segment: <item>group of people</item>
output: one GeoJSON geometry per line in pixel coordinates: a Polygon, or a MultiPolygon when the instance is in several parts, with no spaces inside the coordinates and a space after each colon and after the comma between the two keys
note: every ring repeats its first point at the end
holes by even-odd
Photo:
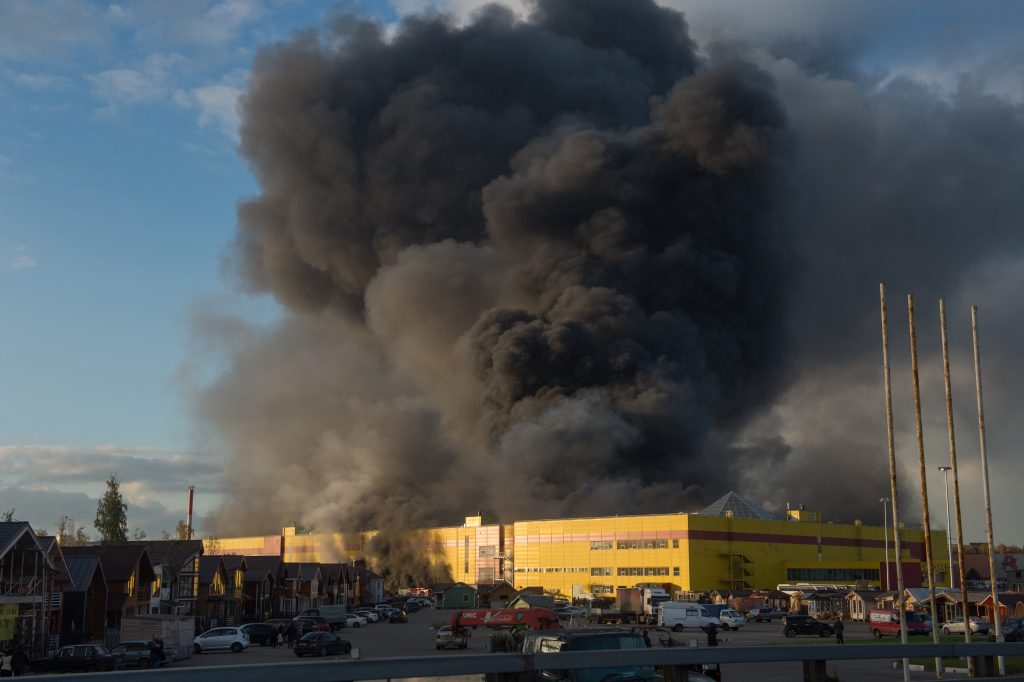
{"type": "Polygon", "coordinates": [[[298,635],[298,631],[293,622],[286,627],[282,624],[277,627],[276,632],[271,638],[271,642],[273,647],[283,646],[292,647],[298,635]]]}

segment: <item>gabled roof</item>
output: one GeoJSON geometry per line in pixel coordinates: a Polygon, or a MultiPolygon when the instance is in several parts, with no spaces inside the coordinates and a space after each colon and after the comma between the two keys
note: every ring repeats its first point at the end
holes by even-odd
{"type": "Polygon", "coordinates": [[[146,547],[150,555],[151,562],[155,565],[167,566],[172,576],[178,577],[186,563],[196,555],[202,556],[203,552],[202,540],[154,540],[144,541],[133,541],[129,543],[146,547]]]}
{"type": "Polygon", "coordinates": [[[12,522],[0,522],[0,557],[6,555],[24,535],[28,534],[38,549],[43,550],[38,538],[32,530],[28,522],[20,521],[12,522]]]}
{"type": "Polygon", "coordinates": [[[850,599],[856,597],[866,600],[873,600],[882,598],[891,597],[896,593],[892,591],[885,591],[862,589],[854,589],[847,593],[846,598],[850,599]]]}
{"type": "Polygon", "coordinates": [[[700,515],[750,519],[760,519],[779,520],[780,517],[745,499],[734,492],[730,491],[698,513],[700,515]]]}
{"type": "Polygon", "coordinates": [[[513,607],[518,602],[524,603],[531,607],[536,608],[540,607],[547,608],[554,608],[554,598],[547,595],[540,595],[520,592],[515,598],[511,600],[509,607],[513,607]]]}
{"type": "Polygon", "coordinates": [[[294,579],[298,578],[302,581],[311,581],[320,571],[320,565],[315,563],[286,562],[284,565],[287,569],[290,578],[294,579]]]}
{"type": "Polygon", "coordinates": [[[282,572],[284,565],[279,556],[263,556],[254,555],[250,556],[245,556],[246,566],[245,581],[260,581],[269,573],[275,581],[282,577],[282,572]]]}
{"type": "Polygon", "coordinates": [[[241,569],[245,570],[247,566],[246,562],[243,556],[237,555],[222,555],[226,571],[233,571],[241,569]]]}
{"type": "Polygon", "coordinates": [[[321,563],[320,565],[323,579],[328,582],[342,582],[346,576],[343,565],[340,563],[321,563]]]}
{"type": "Polygon", "coordinates": [[[102,563],[105,576],[108,581],[121,582],[128,582],[138,565],[140,569],[140,581],[149,582],[154,579],[152,565],[145,547],[141,545],[126,543],[103,543],[99,545],[92,545],[68,547],[63,549],[65,558],[72,556],[98,556],[102,563]]]}
{"type": "Polygon", "coordinates": [[[106,580],[103,574],[103,570],[98,556],[68,556],[64,558],[74,586],[64,588],[69,592],[86,592],[91,584],[95,573],[99,573],[101,581],[106,591],[106,580]]]}
{"type": "Polygon", "coordinates": [[[211,583],[217,571],[223,567],[223,557],[218,555],[200,557],[198,577],[198,581],[200,585],[207,585],[211,583]]]}
{"type": "MultiPolygon", "coordinates": [[[[929,588],[923,587],[918,588],[905,588],[905,593],[915,601],[921,603],[930,602],[930,593],[929,588]]],[[[943,594],[948,594],[959,597],[961,592],[948,588],[935,588],[936,597],[943,594]]]]}

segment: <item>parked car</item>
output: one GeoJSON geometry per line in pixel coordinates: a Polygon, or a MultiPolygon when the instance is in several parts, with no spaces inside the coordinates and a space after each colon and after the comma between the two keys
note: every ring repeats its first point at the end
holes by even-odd
{"type": "Polygon", "coordinates": [[[408,613],[412,613],[420,610],[421,606],[420,601],[410,599],[406,602],[402,608],[408,613]]]}
{"type": "Polygon", "coordinates": [[[368,623],[380,622],[381,616],[379,612],[369,609],[360,609],[354,612],[354,613],[367,619],[368,623]]]}
{"type": "MultiPolygon", "coordinates": [[[[563,682],[593,682],[617,680],[635,682],[654,682],[661,679],[653,666],[635,666],[557,671],[544,669],[543,659],[545,654],[563,652],[580,652],[647,649],[647,644],[640,633],[618,629],[576,628],[563,630],[527,631],[524,636],[523,653],[535,654],[534,663],[541,672],[538,680],[559,680],[563,682]]],[[[682,678],[689,680],[709,680],[714,678],[704,676],[696,671],[692,672],[683,672],[682,678]]]]}
{"type": "Polygon", "coordinates": [[[267,624],[273,625],[275,627],[283,627],[286,631],[289,625],[293,623],[293,619],[289,618],[273,618],[275,619],[270,619],[264,622],[267,624]]]}
{"type": "Polygon", "coordinates": [[[467,637],[460,632],[455,631],[449,626],[443,626],[438,629],[436,637],[436,649],[450,648],[463,649],[467,648],[468,644],[467,637]]]}
{"type": "Polygon", "coordinates": [[[733,629],[739,630],[746,622],[743,616],[738,611],[731,609],[724,609],[717,614],[720,621],[721,628],[726,631],[733,629]]]}
{"type": "MultiPolygon", "coordinates": [[[[869,612],[868,623],[871,634],[877,639],[887,635],[900,636],[901,630],[899,619],[899,611],[894,609],[873,609],[869,612]]],[[[931,623],[930,618],[925,618],[924,614],[908,611],[906,615],[906,626],[908,635],[931,635],[931,623]]]]}
{"type": "Polygon", "coordinates": [[[321,617],[326,619],[332,630],[340,629],[345,627],[345,618],[347,614],[347,610],[345,606],[341,605],[326,605],[315,608],[307,609],[298,614],[297,617],[321,617]]]}
{"type": "Polygon", "coordinates": [[[352,648],[350,642],[342,639],[334,633],[317,631],[305,634],[296,642],[293,650],[296,656],[315,655],[321,656],[350,654],[352,648]]]}
{"type": "Polygon", "coordinates": [[[250,641],[244,632],[238,627],[220,627],[209,630],[194,638],[193,647],[195,654],[201,654],[208,651],[221,650],[229,650],[235,653],[240,653],[250,646],[250,641]]]}
{"type": "Polygon", "coordinates": [[[348,613],[345,617],[345,626],[350,627],[357,628],[368,625],[368,620],[364,617],[360,615],[352,613],[348,613]]]}
{"type": "Polygon", "coordinates": [[[143,640],[127,641],[119,643],[111,649],[110,653],[115,659],[115,667],[120,668],[146,668],[151,667],[152,663],[149,646],[150,642],[143,640]]]}
{"type": "Polygon", "coordinates": [[[62,647],[54,657],[38,659],[31,663],[31,668],[34,673],[41,674],[68,672],[81,672],[114,671],[117,660],[100,645],[73,645],[62,647]]]}
{"type": "MultiPolygon", "coordinates": [[[[1024,618],[1016,617],[1011,617],[1000,623],[1000,630],[1005,642],[1019,642],[1024,641],[1024,618]]],[[[996,641],[994,630],[990,630],[988,637],[990,641],[996,641]]]]}
{"type": "Polygon", "coordinates": [[[297,617],[292,620],[300,635],[310,632],[318,631],[329,632],[331,628],[327,620],[321,617],[297,617]]]}
{"type": "Polygon", "coordinates": [[[277,626],[271,623],[249,623],[239,628],[248,636],[250,643],[254,645],[267,646],[273,645],[277,632],[277,626]]]}
{"type": "MultiPolygon", "coordinates": [[[[942,633],[946,635],[957,633],[964,634],[964,621],[963,617],[955,617],[946,622],[942,627],[942,633]]],[[[970,627],[972,633],[987,634],[991,625],[987,620],[977,616],[970,616],[970,627]]]]}
{"type": "Polygon", "coordinates": [[[826,637],[834,635],[834,630],[832,626],[825,622],[819,621],[811,616],[803,615],[794,615],[788,614],[782,618],[782,632],[787,637],[794,637],[797,635],[817,635],[820,637],[826,637]]]}
{"type": "Polygon", "coordinates": [[[751,609],[747,612],[746,617],[748,621],[765,622],[770,622],[773,620],[780,619],[789,614],[778,609],[765,607],[751,609]]]}
{"type": "Polygon", "coordinates": [[[391,613],[389,620],[390,623],[407,623],[408,621],[407,613],[402,610],[396,610],[391,613]]]}
{"type": "MultiPolygon", "coordinates": [[[[152,658],[150,650],[150,641],[142,640],[120,642],[111,649],[110,653],[115,659],[115,668],[148,668],[152,666],[152,658]]],[[[163,654],[161,666],[166,665],[166,663],[177,659],[177,649],[172,646],[165,646],[162,652],[163,654]]]]}

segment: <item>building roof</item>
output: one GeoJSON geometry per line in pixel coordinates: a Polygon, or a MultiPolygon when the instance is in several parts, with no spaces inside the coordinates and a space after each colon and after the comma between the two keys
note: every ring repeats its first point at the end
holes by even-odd
{"type": "Polygon", "coordinates": [[[102,567],[98,556],[65,556],[65,562],[74,586],[65,587],[65,591],[84,592],[88,590],[92,582],[95,573],[99,572],[104,589],[106,584],[103,574],[102,567]]]}
{"type": "Polygon", "coordinates": [[[64,548],[63,552],[66,558],[73,556],[98,556],[103,566],[104,574],[107,580],[117,582],[127,582],[133,574],[137,566],[140,568],[140,581],[149,582],[154,579],[152,565],[145,547],[141,545],[126,543],[102,543],[98,545],[74,546],[64,548]]]}
{"type": "Polygon", "coordinates": [[[199,584],[204,585],[212,583],[213,578],[218,570],[223,564],[223,557],[218,555],[200,557],[198,577],[199,584]]]}
{"type": "Polygon", "coordinates": [[[253,581],[260,581],[269,573],[275,581],[279,579],[284,565],[279,556],[245,556],[246,569],[245,580],[250,582],[253,581]]]}
{"type": "Polygon", "coordinates": [[[698,513],[700,515],[752,519],[762,519],[779,520],[780,517],[745,499],[734,492],[730,491],[698,513]]]}
{"type": "Polygon", "coordinates": [[[526,603],[529,607],[537,608],[541,607],[546,608],[554,608],[554,598],[547,595],[540,595],[520,592],[511,601],[509,605],[511,608],[518,602],[526,603]]]}
{"type": "Polygon", "coordinates": [[[202,540],[144,540],[142,541],[132,541],[128,544],[136,544],[146,547],[153,565],[167,566],[172,576],[178,577],[187,561],[197,554],[202,557],[203,551],[202,540]]]}
{"type": "Polygon", "coordinates": [[[345,577],[345,573],[343,565],[339,563],[324,563],[320,564],[322,576],[326,582],[343,582],[345,577]]]}
{"type": "Polygon", "coordinates": [[[12,522],[0,522],[0,557],[5,556],[9,550],[27,533],[39,549],[43,549],[37,537],[31,528],[29,523],[24,521],[16,521],[12,522]]]}
{"type": "Polygon", "coordinates": [[[239,555],[222,555],[223,562],[227,571],[233,571],[247,568],[247,563],[244,557],[239,555]]]}

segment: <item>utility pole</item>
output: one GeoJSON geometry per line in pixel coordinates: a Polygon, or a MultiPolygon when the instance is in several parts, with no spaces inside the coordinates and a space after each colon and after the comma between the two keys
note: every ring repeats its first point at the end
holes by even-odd
{"type": "Polygon", "coordinates": [[[952,531],[950,523],[949,488],[948,472],[953,468],[949,466],[938,466],[938,470],[943,472],[945,487],[945,503],[946,521],[947,543],[950,587],[955,589],[955,582],[953,578],[952,539],[952,531]]]}
{"type": "MultiPolygon", "coordinates": [[[[990,494],[986,447],[980,355],[977,325],[977,306],[971,305],[973,347],[975,371],[978,418],[980,455],[982,467],[984,499],[992,598],[993,596],[993,623],[997,642],[1003,641],[1000,620],[998,590],[998,583],[994,560],[994,536],[991,512],[990,494]]],[[[999,675],[1005,676],[1005,657],[999,655],[998,660],[999,675]]],[[[965,612],[965,631],[970,626],[965,612]]]]}
{"type": "MultiPolygon", "coordinates": [[[[917,346],[917,339],[914,312],[913,295],[907,294],[910,345],[912,369],[912,379],[914,398],[915,426],[919,465],[925,549],[931,616],[933,625],[932,630],[933,644],[939,644],[939,637],[935,585],[935,576],[930,524],[930,515],[927,484],[923,433],[917,346]]],[[[936,678],[941,678],[943,674],[943,659],[938,655],[935,659],[936,678]]]]}
{"type": "MultiPolygon", "coordinates": [[[[901,547],[899,531],[899,511],[897,483],[891,386],[891,381],[888,352],[887,312],[885,298],[885,286],[883,282],[880,286],[880,304],[883,352],[883,369],[890,481],[894,534],[894,545],[896,564],[897,590],[896,600],[900,621],[901,644],[907,645],[908,639],[904,599],[904,584],[901,560],[901,547]]],[[[904,682],[910,682],[909,658],[902,658],[904,682]]]]}
{"type": "MultiPolygon", "coordinates": [[[[958,569],[961,592],[961,608],[965,623],[964,632],[965,643],[971,643],[971,632],[968,622],[969,595],[966,580],[961,508],[959,492],[954,419],[949,361],[949,354],[946,318],[944,300],[939,299],[940,326],[946,399],[947,431],[950,454],[950,465],[953,476],[954,498],[954,510],[956,525],[956,536],[958,569]]],[[[969,676],[974,677],[973,659],[969,656],[967,660],[969,676]]]]}
{"type": "Polygon", "coordinates": [[[889,552],[888,537],[887,506],[890,501],[890,499],[886,497],[879,498],[883,508],[883,530],[885,557],[885,589],[887,592],[890,588],[889,581],[889,552]]]}

